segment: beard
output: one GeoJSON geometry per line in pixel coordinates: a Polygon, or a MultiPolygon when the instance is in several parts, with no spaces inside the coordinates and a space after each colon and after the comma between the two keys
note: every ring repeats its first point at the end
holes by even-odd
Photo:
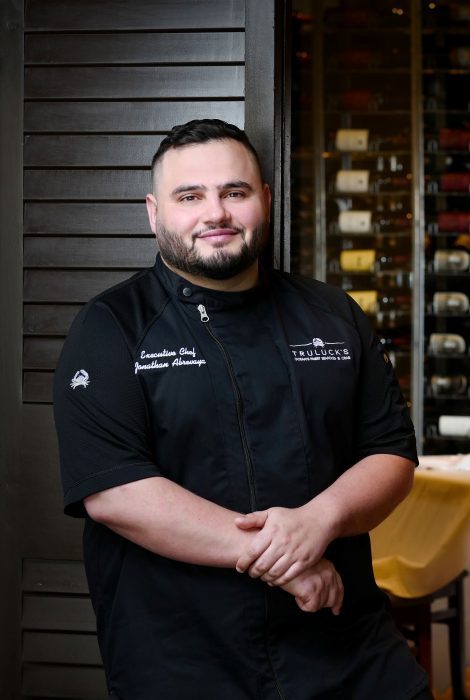
{"type": "MultiPolygon", "coordinates": [[[[248,269],[258,258],[265,248],[267,240],[267,225],[264,221],[252,231],[251,240],[247,242],[245,236],[245,229],[238,227],[225,227],[237,231],[243,240],[239,250],[234,252],[227,252],[223,246],[215,249],[212,255],[204,257],[196,250],[196,242],[198,237],[204,230],[193,234],[191,246],[186,245],[178,233],[167,229],[161,224],[157,224],[155,235],[162,258],[172,267],[195,276],[218,280],[228,279],[248,269]]],[[[217,228],[225,228],[218,224],[217,228]]]]}

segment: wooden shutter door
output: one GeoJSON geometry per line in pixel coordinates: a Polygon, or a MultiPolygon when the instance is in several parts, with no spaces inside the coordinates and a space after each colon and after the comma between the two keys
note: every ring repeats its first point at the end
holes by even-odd
{"type": "Polygon", "coordinates": [[[107,695],[81,557],[81,522],[63,516],[51,398],[53,371],[72,318],[90,297],[154,262],[155,244],[147,223],[144,198],[150,186],[150,161],[162,138],[174,124],[201,117],[217,117],[245,126],[272,169],[274,104],[272,78],[274,74],[274,3],[237,0],[25,0],[8,0],[2,4],[2,249],[1,301],[2,307],[2,435],[0,500],[5,564],[1,608],[8,634],[1,644],[2,698],[76,698],[80,700],[104,700],[107,695]],[[262,36],[265,48],[254,46],[262,36]]]}

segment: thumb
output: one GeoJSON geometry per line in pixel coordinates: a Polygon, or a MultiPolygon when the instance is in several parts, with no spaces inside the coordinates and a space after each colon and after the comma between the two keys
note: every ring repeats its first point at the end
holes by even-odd
{"type": "Polygon", "coordinates": [[[247,530],[256,528],[261,529],[264,525],[267,519],[268,515],[268,511],[256,511],[245,515],[239,516],[235,518],[235,524],[241,529],[247,530]]]}

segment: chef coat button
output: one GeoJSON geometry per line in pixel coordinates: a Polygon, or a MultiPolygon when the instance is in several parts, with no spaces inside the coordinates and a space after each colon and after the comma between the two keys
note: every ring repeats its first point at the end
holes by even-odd
{"type": "Polygon", "coordinates": [[[189,297],[192,295],[192,291],[190,287],[184,287],[182,291],[182,292],[185,297],[189,297]]]}

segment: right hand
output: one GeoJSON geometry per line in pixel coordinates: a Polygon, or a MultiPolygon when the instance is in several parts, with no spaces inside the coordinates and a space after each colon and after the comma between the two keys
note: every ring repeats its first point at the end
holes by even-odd
{"type": "Polygon", "coordinates": [[[339,615],[343,601],[344,591],[342,580],[334,566],[329,560],[322,558],[315,564],[300,574],[290,582],[281,586],[282,589],[293,595],[299,608],[306,612],[315,612],[324,608],[331,608],[333,615],[339,615]]]}

